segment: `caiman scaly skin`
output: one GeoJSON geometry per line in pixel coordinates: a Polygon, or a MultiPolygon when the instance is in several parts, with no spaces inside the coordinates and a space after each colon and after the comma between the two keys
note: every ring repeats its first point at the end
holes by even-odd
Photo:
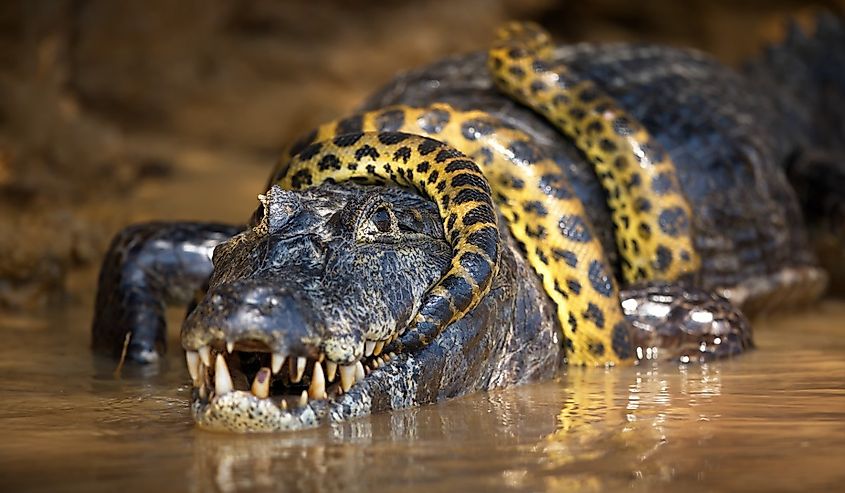
{"type": "Polygon", "coordinates": [[[512,29],[492,51],[503,61],[488,68],[485,54],[455,59],[402,77],[372,98],[361,113],[317,129],[287,151],[248,227],[203,226],[155,224],[138,226],[119,235],[105,261],[94,325],[94,345],[116,354],[128,332],[130,360],[151,361],[163,336],[164,278],[181,293],[198,293],[181,333],[194,389],[192,411],[199,426],[240,432],[294,430],[382,411],[430,403],[467,393],[550,377],[562,362],[595,365],[656,358],[692,361],[736,354],[751,346],[751,330],[740,312],[713,289],[748,307],[817,297],[824,279],[808,249],[798,204],[782,170],[798,141],[768,137],[767,130],[791,127],[777,111],[779,93],[755,94],[749,80],[694,52],[636,45],[537,47],[512,29]],[[569,76],[588,85],[566,84],[548,101],[531,97],[532,82],[499,80],[500,86],[540,113],[522,107],[494,87],[497,71],[527,59],[535,77],[569,76]],[[672,244],[663,239],[633,247],[630,241],[646,222],[661,230],[661,212],[684,206],[686,243],[672,244]],[[592,141],[578,138],[590,129],[566,116],[574,106],[602,117],[629,119],[633,134],[611,136],[612,125],[604,125],[592,141]],[[654,163],[642,190],[619,186],[625,170],[604,168],[607,158],[654,163]],[[154,247],[169,243],[193,254],[190,267],[141,259],[169,254],[154,247]],[[668,188],[654,189],[660,173],[669,173],[668,188]],[[682,282],[661,282],[660,267],[673,267],[663,279],[682,278],[682,282]],[[601,106],[581,95],[592,86],[601,106]],[[638,218],[637,230],[624,223],[623,216],[638,218]],[[570,249],[567,240],[587,244],[587,249],[570,249]],[[421,133],[444,143],[395,132],[421,133]],[[793,246],[788,262],[779,251],[793,246]],[[772,127],[755,126],[753,115],[772,127]],[[660,145],[664,157],[648,154],[660,145]],[[575,144],[552,128],[555,123],[575,144]],[[218,243],[210,259],[207,245],[218,243]]]}

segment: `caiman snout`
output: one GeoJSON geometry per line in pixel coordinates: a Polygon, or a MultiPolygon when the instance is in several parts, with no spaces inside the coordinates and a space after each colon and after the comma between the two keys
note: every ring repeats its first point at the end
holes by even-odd
{"type": "Polygon", "coordinates": [[[183,328],[183,341],[191,346],[202,346],[218,341],[224,341],[242,346],[265,346],[259,349],[287,354],[309,355],[317,353],[324,328],[323,321],[316,315],[322,311],[313,305],[312,298],[305,295],[301,287],[273,285],[264,281],[242,280],[219,285],[209,291],[201,302],[185,321],[183,328]]]}

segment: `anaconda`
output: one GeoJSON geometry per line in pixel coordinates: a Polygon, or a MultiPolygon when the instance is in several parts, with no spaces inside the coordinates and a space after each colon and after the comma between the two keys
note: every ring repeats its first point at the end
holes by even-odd
{"type": "MultiPolygon", "coordinates": [[[[433,96],[413,85],[414,73],[381,92],[364,112],[321,127],[293,146],[277,168],[247,229],[214,225],[156,224],[131,228],[115,238],[102,270],[94,328],[94,344],[115,353],[129,333],[129,357],[150,361],[163,347],[162,299],[201,287],[181,331],[194,388],[194,416],[201,426],[242,431],[296,429],[382,410],[418,405],[471,392],[552,376],[562,358],[577,364],[626,364],[645,357],[697,358],[737,353],[750,345],[750,329],[734,306],[706,290],[718,287],[700,281],[709,261],[697,220],[700,206],[684,175],[686,156],[677,149],[696,154],[698,142],[666,144],[662,126],[653,126],[591,70],[559,60],[540,30],[522,25],[507,28],[487,56],[447,62],[439,68],[471,67],[468,80],[481,81],[478,94],[450,93],[448,77],[433,86],[446,92],[433,96]],[[560,157],[565,134],[581,152],[573,155],[596,171],[593,180],[604,188],[602,207],[614,227],[593,227],[595,212],[560,157]],[[529,105],[561,129],[559,134],[528,109],[517,110],[512,96],[529,105]],[[620,295],[617,281],[650,283],[632,285],[620,295]],[[423,198],[390,185],[416,189],[423,198]],[[177,261],[159,263],[162,254],[177,261]],[[494,79],[508,94],[493,89],[494,79]]],[[[700,56],[663,48],[649,48],[651,69],[699,61],[700,56]]],[[[809,259],[803,280],[818,293],[819,275],[809,259]]],[[[730,71],[708,61],[717,79],[730,71]]],[[[619,62],[613,48],[607,49],[609,65],[619,62]]],[[[779,172],[773,161],[759,165],[779,172]]],[[[698,80],[687,78],[694,93],[698,80]]]]}

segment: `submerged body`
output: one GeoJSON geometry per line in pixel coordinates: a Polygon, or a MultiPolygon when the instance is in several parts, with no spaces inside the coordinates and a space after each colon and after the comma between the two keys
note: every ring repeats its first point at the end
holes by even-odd
{"type": "MultiPolygon", "coordinates": [[[[550,91],[549,101],[517,94],[573,138],[576,147],[541,119],[492,87],[498,70],[520,73],[504,62],[487,74],[483,55],[455,59],[403,77],[371,99],[364,113],[321,127],[292,148],[273,175],[272,185],[248,228],[185,224],[140,226],[117,237],[104,264],[94,325],[94,344],[115,354],[129,332],[129,357],[150,362],[163,347],[162,300],[204,286],[183,326],[182,337],[194,386],[193,414],[201,426],[240,431],[299,429],[374,412],[429,403],[462,394],[550,377],[564,361],[580,364],[627,364],[643,358],[697,359],[734,354],[750,346],[750,328],[729,301],[710,293],[717,290],[746,309],[814,298],[825,285],[810,251],[795,196],[787,184],[781,163],[802,141],[765,137],[780,125],[774,95],[756,96],[747,80],[696,53],[653,47],[623,46],[559,48],[552,55],[509,33],[491,55],[529,62],[519,69],[560,82],[566,70],[596,84],[594,97],[587,86],[570,83],[525,86],[528,92],[550,91]],[[596,139],[578,139],[593,127],[570,112],[581,107],[566,102],[576,96],[592,113],[612,124],[596,129],[596,139]],[[155,263],[161,238],[175,238],[168,251],[194,252],[187,261],[155,263]],[[228,238],[211,256],[197,246],[228,238]],[[385,184],[415,187],[427,200],[385,184]],[[645,280],[652,285],[630,284],[621,294],[617,284],[645,280]],[[443,144],[396,131],[432,136],[443,144]],[[768,128],[753,124],[749,116],[761,117],[768,128]],[[378,185],[334,184],[349,180],[378,185]]],[[[498,81],[505,90],[518,89],[523,79],[498,81]]]]}

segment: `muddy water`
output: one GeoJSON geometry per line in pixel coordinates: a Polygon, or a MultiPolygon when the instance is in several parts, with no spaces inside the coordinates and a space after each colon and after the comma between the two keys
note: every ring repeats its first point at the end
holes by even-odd
{"type": "Polygon", "coordinates": [[[750,491],[835,491],[845,483],[845,303],[826,302],[806,316],[794,316],[758,323],[758,350],[740,358],[704,366],[649,365],[629,369],[569,371],[553,381],[472,396],[439,405],[364,419],[320,430],[273,436],[230,436],[195,430],[188,413],[189,380],[179,351],[171,351],[160,371],[143,371],[128,367],[115,379],[113,361],[92,356],[87,348],[88,309],[81,307],[57,313],[52,320],[5,319],[0,363],[3,379],[0,406],[0,490],[167,491],[340,490],[370,490],[373,483],[385,491],[451,491],[459,488],[614,491],[622,489],[696,491],[739,489],[750,491]]]}
{"type": "MultiPolygon", "coordinates": [[[[758,350],[736,359],[703,366],[650,365],[614,370],[571,370],[553,381],[471,396],[444,404],[367,418],[318,430],[274,436],[233,436],[195,430],[188,413],[189,383],[181,351],[172,349],[160,369],[125,368],[117,379],[113,361],[91,355],[88,347],[93,273],[83,274],[68,305],[55,311],[49,319],[25,316],[0,318],[0,491],[340,491],[560,490],[565,491],[841,491],[845,476],[845,302],[825,302],[806,313],[756,321],[758,350]]],[[[260,185],[265,170],[251,167],[237,171],[242,188],[233,189],[234,176],[208,181],[216,165],[202,155],[184,159],[190,165],[174,184],[138,194],[134,217],[240,218],[254,199],[251,195],[260,185]],[[203,199],[178,193],[199,182],[211,192],[203,199]]],[[[179,348],[173,332],[170,347],[179,348]]]]}

